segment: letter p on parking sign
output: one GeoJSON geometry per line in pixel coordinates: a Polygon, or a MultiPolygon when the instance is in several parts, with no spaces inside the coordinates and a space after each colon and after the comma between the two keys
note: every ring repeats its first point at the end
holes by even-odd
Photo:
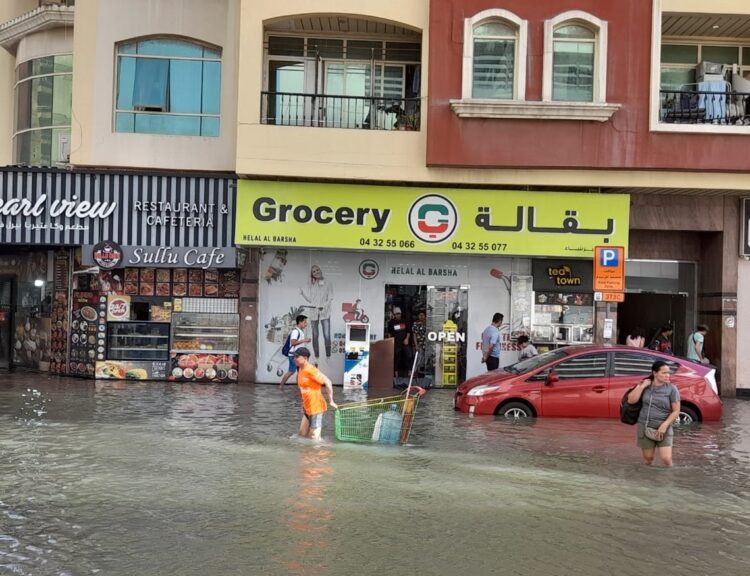
{"type": "Polygon", "coordinates": [[[594,261],[594,277],[593,282],[594,291],[611,292],[620,292],[624,291],[625,285],[624,262],[624,248],[615,246],[599,246],[595,248],[594,261]]]}

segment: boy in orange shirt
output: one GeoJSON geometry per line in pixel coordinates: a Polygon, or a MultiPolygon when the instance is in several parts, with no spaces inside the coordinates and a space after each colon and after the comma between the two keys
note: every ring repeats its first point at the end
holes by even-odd
{"type": "Polygon", "coordinates": [[[336,410],[337,406],[333,399],[333,390],[331,381],[319,369],[309,362],[310,354],[309,350],[303,346],[294,351],[294,360],[297,367],[297,382],[302,398],[303,414],[299,430],[299,437],[308,437],[314,440],[320,440],[323,415],[327,409],[326,402],[321,391],[321,385],[325,386],[330,406],[336,410]]]}

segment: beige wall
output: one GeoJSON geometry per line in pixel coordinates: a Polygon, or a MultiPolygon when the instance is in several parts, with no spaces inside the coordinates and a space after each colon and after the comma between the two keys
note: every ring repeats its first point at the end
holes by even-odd
{"type": "Polygon", "coordinates": [[[750,3],[744,0],[661,0],[662,8],[663,12],[707,13],[726,14],[750,14],[750,3]]]}
{"type": "Polygon", "coordinates": [[[239,0],[215,0],[211,2],[200,0],[100,0],[76,3],[73,100],[73,124],[70,163],[81,166],[102,166],[213,171],[234,171],[237,98],[237,41],[239,0]],[[113,115],[115,71],[115,43],[129,39],[156,34],[180,35],[220,46],[222,50],[221,126],[219,138],[114,133],[113,128],[113,115]]]}
{"type": "MultiPolygon", "coordinates": [[[[14,125],[13,115],[14,111],[14,88],[16,59],[14,55],[0,47],[0,166],[12,164],[12,140],[14,125]]],[[[31,11],[38,6],[38,2],[34,0],[0,0],[0,23],[4,23],[16,17],[31,11]]]]}

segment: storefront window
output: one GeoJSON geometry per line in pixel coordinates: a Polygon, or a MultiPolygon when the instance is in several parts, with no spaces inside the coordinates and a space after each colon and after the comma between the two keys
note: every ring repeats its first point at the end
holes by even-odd
{"type": "Polygon", "coordinates": [[[72,95],[72,55],[58,55],[45,57],[24,62],[19,65],[16,72],[16,131],[14,137],[15,163],[45,166],[69,162],[72,95]]]}

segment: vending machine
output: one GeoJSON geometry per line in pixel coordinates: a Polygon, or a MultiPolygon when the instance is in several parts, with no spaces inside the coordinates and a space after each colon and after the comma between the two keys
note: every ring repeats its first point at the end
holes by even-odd
{"type": "Polygon", "coordinates": [[[352,322],[346,324],[345,355],[344,378],[343,389],[368,389],[369,369],[370,324],[352,322]]]}

